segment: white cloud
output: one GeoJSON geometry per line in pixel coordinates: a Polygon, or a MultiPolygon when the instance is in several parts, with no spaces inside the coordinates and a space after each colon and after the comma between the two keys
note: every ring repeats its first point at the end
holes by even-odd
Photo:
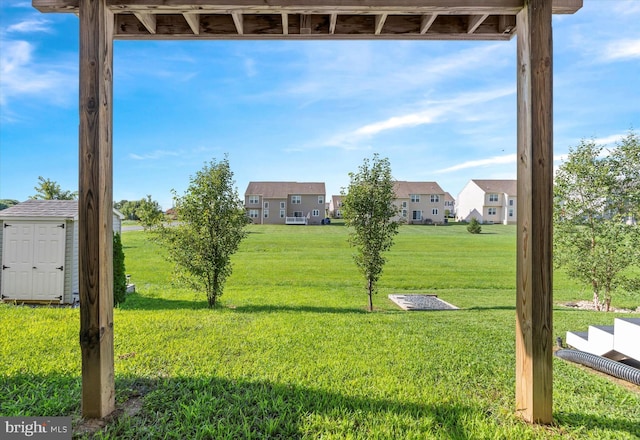
{"type": "Polygon", "coordinates": [[[51,32],[50,21],[45,19],[30,19],[11,25],[6,28],[8,33],[14,32],[21,33],[44,32],[51,32]]]}
{"type": "Polygon", "coordinates": [[[130,153],[129,156],[130,158],[136,160],[155,160],[162,159],[166,157],[176,157],[181,155],[178,151],[161,150],[156,150],[146,154],[138,155],[140,154],[130,153]]]}
{"type": "Polygon", "coordinates": [[[490,158],[467,161],[444,169],[437,170],[434,172],[440,174],[447,173],[458,171],[464,169],[484,167],[495,165],[511,164],[515,164],[517,159],[517,154],[507,154],[509,155],[495,156],[490,158]]]}
{"type": "Polygon", "coordinates": [[[620,39],[608,43],[603,50],[603,58],[606,60],[619,60],[640,59],[640,39],[620,39]]]}
{"type": "Polygon", "coordinates": [[[612,145],[616,143],[621,141],[626,135],[624,134],[615,134],[608,136],[594,139],[594,142],[598,145],[612,145]]]}
{"type": "Polygon", "coordinates": [[[612,7],[613,11],[617,14],[623,14],[627,16],[633,14],[640,14],[640,3],[636,0],[625,0],[623,1],[619,1],[612,7]]]}
{"type": "Polygon", "coordinates": [[[516,93],[514,86],[486,91],[465,93],[446,100],[436,101],[428,101],[423,104],[424,110],[390,117],[384,120],[364,125],[347,134],[336,137],[328,144],[334,146],[346,146],[365,138],[373,136],[385,131],[441,122],[447,120],[449,116],[454,115],[458,118],[467,114],[476,112],[472,105],[490,101],[516,93]]]}
{"type": "Polygon", "coordinates": [[[77,64],[59,65],[42,65],[35,62],[33,57],[34,47],[30,42],[19,40],[3,40],[0,55],[0,104],[7,105],[11,98],[25,96],[37,96],[48,102],[52,102],[59,105],[67,104],[77,92],[77,64]]]}

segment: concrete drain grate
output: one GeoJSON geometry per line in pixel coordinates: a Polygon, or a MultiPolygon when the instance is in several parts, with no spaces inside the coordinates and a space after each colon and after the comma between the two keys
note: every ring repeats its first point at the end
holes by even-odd
{"type": "Polygon", "coordinates": [[[415,310],[457,310],[459,308],[438,298],[437,295],[429,294],[391,294],[387,297],[404,310],[410,311],[415,310]]]}

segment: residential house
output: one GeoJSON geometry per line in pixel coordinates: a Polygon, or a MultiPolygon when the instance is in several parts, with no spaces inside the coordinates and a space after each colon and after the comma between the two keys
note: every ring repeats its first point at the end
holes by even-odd
{"type": "Polygon", "coordinates": [[[409,224],[439,224],[444,223],[445,217],[445,191],[435,182],[418,182],[396,181],[394,185],[394,191],[396,196],[395,203],[399,209],[399,213],[397,219],[401,219],[409,224]]]}
{"type": "Polygon", "coordinates": [[[319,224],[324,220],[326,207],[325,202],[326,198],[325,183],[311,182],[250,182],[245,192],[245,208],[254,224],[319,224]]]}
{"type": "Polygon", "coordinates": [[[329,205],[328,211],[330,216],[334,218],[338,219],[342,218],[342,195],[332,195],[329,205]]]}
{"type": "Polygon", "coordinates": [[[468,182],[459,194],[456,203],[457,218],[461,221],[470,221],[473,216],[482,223],[493,223],[516,224],[517,220],[517,180],[485,180],[473,179],[468,182]]]}
{"type": "Polygon", "coordinates": [[[452,195],[448,192],[446,192],[444,198],[444,202],[445,216],[455,218],[456,211],[455,204],[455,200],[452,195]]]}

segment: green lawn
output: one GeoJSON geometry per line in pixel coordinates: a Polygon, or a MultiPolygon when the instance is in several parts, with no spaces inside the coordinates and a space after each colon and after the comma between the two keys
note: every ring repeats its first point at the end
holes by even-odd
{"type": "MultiPolygon", "coordinates": [[[[353,263],[344,225],[319,226],[250,226],[250,233],[233,259],[234,270],[216,311],[208,309],[205,295],[172,286],[170,268],[159,249],[140,231],[123,233],[127,270],[138,291],[114,312],[117,403],[138,401],[136,414],[121,414],[95,437],[116,439],[163,438],[187,439],[198,438],[453,439],[640,438],[640,390],[554,358],[554,426],[531,426],[515,418],[515,227],[483,225],[483,235],[469,235],[463,226],[403,226],[388,259],[374,303],[376,311],[368,314],[365,286],[353,263]],[[456,311],[403,312],[386,298],[389,293],[429,292],[462,308],[456,311]]],[[[0,415],[74,416],[74,425],[80,421],[80,388],[79,309],[37,308],[0,305],[0,415]]],[[[555,272],[554,336],[563,336],[567,330],[585,330],[589,324],[611,324],[618,315],[563,309],[560,302],[590,298],[589,292],[555,272]]],[[[640,305],[640,296],[615,297],[613,306],[634,308],[640,305]]]]}

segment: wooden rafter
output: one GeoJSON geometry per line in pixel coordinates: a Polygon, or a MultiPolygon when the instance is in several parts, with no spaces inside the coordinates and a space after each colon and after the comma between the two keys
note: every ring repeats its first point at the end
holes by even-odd
{"type": "MultiPolygon", "coordinates": [[[[385,39],[478,40],[507,40],[515,36],[515,17],[525,4],[524,0],[272,0],[105,0],[105,5],[114,13],[116,22],[114,38],[119,39],[385,39]],[[278,15],[283,18],[274,22],[273,15],[278,15]],[[295,29],[290,27],[289,23],[296,23],[295,29]]],[[[33,5],[42,12],[77,12],[80,0],[33,0],[33,5]]],[[[573,13],[581,7],[583,0],[552,0],[553,13],[573,13]]]]}

